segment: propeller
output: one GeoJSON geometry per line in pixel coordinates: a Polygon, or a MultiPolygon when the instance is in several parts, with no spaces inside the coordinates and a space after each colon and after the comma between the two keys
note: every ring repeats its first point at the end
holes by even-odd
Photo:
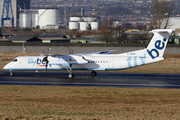
{"type": "Polygon", "coordinates": [[[51,48],[48,49],[48,54],[45,54],[45,53],[44,49],[43,52],[45,55],[45,56],[42,61],[42,62],[46,62],[46,67],[45,65],[47,71],[48,63],[49,63],[48,58],[49,54],[49,50],[51,50],[51,48]]]}
{"type": "Polygon", "coordinates": [[[46,57],[43,58],[42,62],[46,62],[46,67],[45,65],[47,71],[48,62],[49,63],[47,54],[46,57]]]}

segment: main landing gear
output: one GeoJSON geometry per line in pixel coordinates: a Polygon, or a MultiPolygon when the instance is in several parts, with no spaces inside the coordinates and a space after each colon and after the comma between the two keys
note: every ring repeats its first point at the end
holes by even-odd
{"type": "Polygon", "coordinates": [[[74,78],[74,74],[72,72],[72,65],[69,66],[71,67],[66,67],[67,70],[69,74],[68,77],[70,78],[74,78]]]}
{"type": "MultiPolygon", "coordinates": [[[[69,73],[69,78],[74,78],[74,74],[72,72],[72,68],[70,67],[68,68],[66,68],[69,73]]],[[[96,76],[98,74],[94,71],[92,71],[91,74],[92,77],[96,76]]]]}
{"type": "MultiPolygon", "coordinates": [[[[74,78],[74,74],[72,72],[72,65],[68,66],[70,67],[66,67],[67,70],[69,74],[68,76],[70,79],[74,78]]],[[[97,75],[98,74],[94,71],[92,71],[91,73],[91,77],[92,75],[93,77],[97,75]]]]}
{"type": "Polygon", "coordinates": [[[69,73],[69,78],[74,78],[74,74],[73,73],[69,73]]]}
{"type": "Polygon", "coordinates": [[[94,71],[92,71],[91,73],[91,77],[92,75],[93,77],[97,75],[98,74],[94,71]]]}

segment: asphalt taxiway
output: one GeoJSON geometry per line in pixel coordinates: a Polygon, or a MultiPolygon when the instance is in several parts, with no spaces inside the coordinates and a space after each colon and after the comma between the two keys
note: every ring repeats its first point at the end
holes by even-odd
{"type": "Polygon", "coordinates": [[[31,85],[60,86],[90,86],[111,87],[119,87],[140,88],[180,88],[180,74],[154,74],[134,73],[124,73],[104,72],[98,72],[97,76],[94,77],[90,76],[90,72],[74,72],[75,76],[72,80],[68,78],[68,73],[66,72],[37,72],[39,73],[33,72],[14,72],[15,76],[11,77],[8,72],[4,71],[0,71],[0,84],[3,85],[31,85]]]}

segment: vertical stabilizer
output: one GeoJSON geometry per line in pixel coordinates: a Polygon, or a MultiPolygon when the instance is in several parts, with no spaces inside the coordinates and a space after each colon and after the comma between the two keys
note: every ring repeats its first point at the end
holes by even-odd
{"type": "Polygon", "coordinates": [[[162,57],[164,53],[170,34],[171,36],[172,30],[173,29],[157,29],[152,31],[150,31],[154,33],[154,35],[151,40],[147,47],[147,50],[146,50],[150,58],[155,59],[158,57],[162,57]]]}

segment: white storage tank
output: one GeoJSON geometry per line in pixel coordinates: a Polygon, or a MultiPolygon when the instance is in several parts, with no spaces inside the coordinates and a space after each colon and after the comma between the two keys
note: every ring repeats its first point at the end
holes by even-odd
{"type": "Polygon", "coordinates": [[[70,21],[73,22],[77,21],[75,22],[81,22],[82,18],[83,17],[70,17],[70,21]]]}
{"type": "Polygon", "coordinates": [[[35,28],[36,28],[36,27],[38,24],[38,14],[36,13],[32,13],[32,27],[35,28]]]}
{"type": "Polygon", "coordinates": [[[97,19],[97,17],[83,17],[83,20],[89,23],[89,24],[97,19]]]}
{"type": "Polygon", "coordinates": [[[38,12],[38,23],[40,27],[40,29],[45,29],[47,25],[59,25],[60,18],[60,14],[59,9],[39,9],[38,12]]]}
{"type": "Polygon", "coordinates": [[[99,22],[91,22],[91,29],[94,30],[98,30],[99,24],[99,22]]]}
{"type": "Polygon", "coordinates": [[[73,30],[74,29],[78,30],[78,22],[69,22],[69,29],[73,30]]]}
{"type": "Polygon", "coordinates": [[[88,24],[88,22],[79,22],[80,26],[80,30],[82,31],[87,30],[88,24]]]}
{"type": "Polygon", "coordinates": [[[20,21],[19,26],[21,28],[31,28],[32,26],[31,22],[32,18],[31,12],[30,14],[28,11],[26,11],[20,14],[20,19],[19,23],[20,21]]]}

